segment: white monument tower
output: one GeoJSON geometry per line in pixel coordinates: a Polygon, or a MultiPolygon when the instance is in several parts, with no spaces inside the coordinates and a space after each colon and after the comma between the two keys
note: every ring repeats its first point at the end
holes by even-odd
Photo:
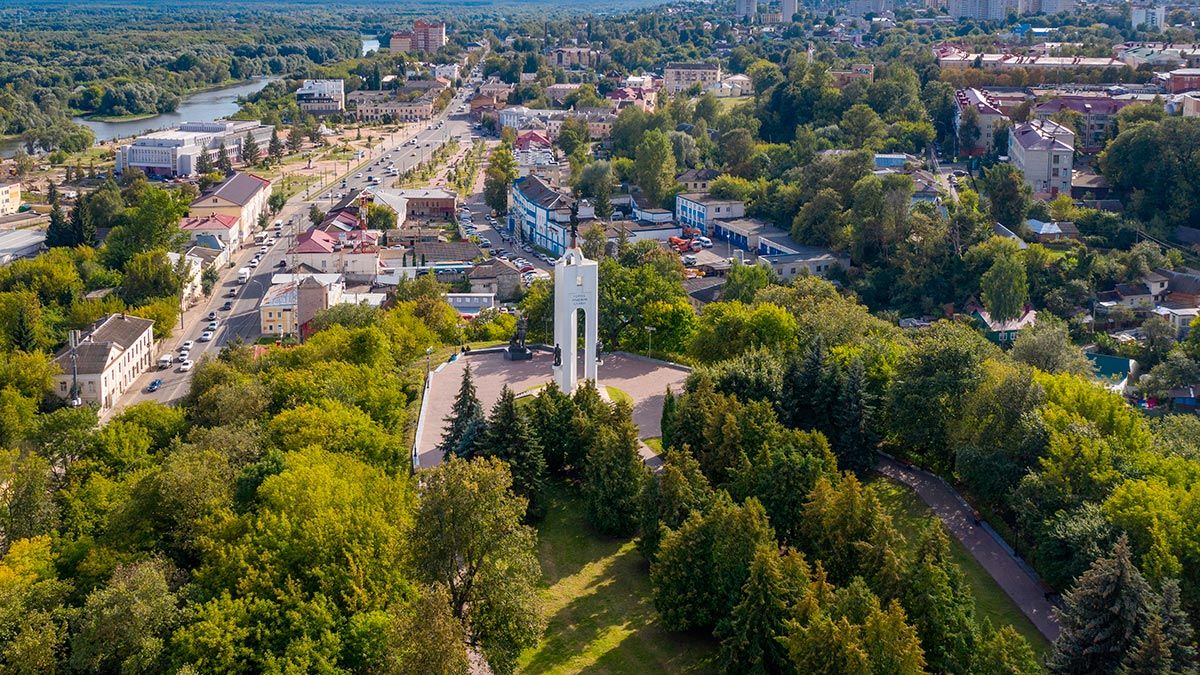
{"type": "Polygon", "coordinates": [[[577,332],[578,321],[577,310],[583,310],[585,315],[585,328],[584,379],[597,380],[598,303],[598,266],[596,262],[585,258],[577,244],[576,227],[573,223],[570,246],[555,264],[554,329],[554,374],[556,382],[562,391],[568,394],[572,393],[578,383],[577,332]]]}

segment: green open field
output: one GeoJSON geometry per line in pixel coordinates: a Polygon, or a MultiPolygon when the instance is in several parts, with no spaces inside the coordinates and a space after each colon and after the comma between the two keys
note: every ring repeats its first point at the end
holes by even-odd
{"type": "MultiPolygon", "coordinates": [[[[954,537],[950,536],[952,557],[962,570],[975,596],[977,617],[990,619],[994,626],[1011,625],[1028,640],[1035,652],[1042,657],[1049,650],[1049,643],[968,551],[954,537]]],[[[933,513],[914,491],[902,484],[885,477],[877,477],[871,481],[881,501],[891,514],[897,526],[907,537],[907,545],[914,546],[916,542],[911,534],[923,526],[922,522],[933,517],[933,513]]]]}
{"type": "Polygon", "coordinates": [[[543,600],[548,623],[542,642],[520,658],[519,673],[584,673],[595,674],[712,673],[716,645],[709,636],[671,633],[662,628],[652,602],[647,564],[632,541],[607,538],[594,533],[586,523],[581,496],[570,488],[557,487],[545,520],[539,525],[539,553],[545,586],[543,600]]]}

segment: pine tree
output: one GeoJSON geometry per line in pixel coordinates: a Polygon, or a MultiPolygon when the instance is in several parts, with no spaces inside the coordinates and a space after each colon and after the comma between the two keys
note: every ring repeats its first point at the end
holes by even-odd
{"type": "Polygon", "coordinates": [[[251,133],[247,132],[243,140],[241,152],[241,158],[244,165],[249,166],[255,165],[260,160],[260,149],[257,142],[251,133]]]}
{"type": "Polygon", "coordinates": [[[278,162],[282,160],[285,151],[283,143],[279,136],[277,128],[273,128],[268,147],[268,154],[273,161],[278,162]]]}
{"type": "MultiPolygon", "coordinates": [[[[15,321],[12,327],[10,337],[13,348],[29,353],[33,353],[39,350],[40,341],[36,322],[33,316],[34,311],[27,307],[16,312],[15,321]]],[[[36,304],[38,300],[31,301],[36,304]]]]}
{"type": "Polygon", "coordinates": [[[1180,672],[1173,662],[1171,651],[1166,641],[1161,618],[1157,615],[1151,615],[1144,633],[1138,639],[1133,650],[1125,659],[1119,671],[1120,675],[1173,675],[1180,672]]]}
{"type": "Polygon", "coordinates": [[[198,174],[203,175],[208,174],[213,172],[215,168],[212,160],[207,151],[203,151],[198,157],[196,165],[196,170],[198,174]]]}
{"type": "Polygon", "coordinates": [[[920,638],[930,670],[945,673],[966,672],[977,642],[977,629],[974,618],[975,601],[960,569],[950,558],[950,543],[940,522],[931,521],[906,574],[906,588],[901,601],[920,638]]]}
{"type": "Polygon", "coordinates": [[[615,424],[601,428],[595,443],[589,450],[585,463],[583,491],[586,498],[588,520],[600,533],[611,536],[628,537],[636,532],[638,521],[638,498],[646,477],[646,469],[639,452],[638,431],[632,420],[632,409],[624,402],[617,404],[615,424]]]}
{"type": "Polygon", "coordinates": [[[1011,626],[1005,625],[999,630],[994,630],[989,620],[985,620],[980,633],[980,639],[971,664],[971,675],[1040,675],[1043,671],[1035,653],[1027,641],[1011,626]]]}
{"type": "Polygon", "coordinates": [[[822,432],[829,438],[836,437],[835,430],[836,423],[834,417],[844,384],[844,377],[839,363],[826,355],[824,367],[819,375],[813,403],[814,411],[814,419],[811,428],[822,432]]]}
{"type": "Polygon", "coordinates": [[[444,457],[447,461],[452,455],[470,459],[475,453],[476,445],[486,426],[483,408],[477,396],[476,388],[473,382],[470,365],[468,363],[463,372],[460,388],[449,415],[444,419],[447,423],[440,446],[444,457]]]}
{"type": "Polygon", "coordinates": [[[861,477],[866,475],[875,465],[876,457],[871,429],[871,418],[873,411],[866,389],[865,372],[861,360],[856,358],[852,363],[846,376],[835,412],[836,427],[833,448],[837,456],[839,469],[853,471],[861,477]]]}
{"type": "Polygon", "coordinates": [[[71,228],[78,242],[83,245],[94,247],[98,244],[97,230],[94,222],[87,207],[90,197],[81,194],[72,213],[71,228]]]}
{"type": "Polygon", "coordinates": [[[572,455],[573,431],[572,427],[576,409],[571,398],[562,392],[556,383],[551,382],[540,391],[530,404],[529,413],[530,422],[545,457],[548,471],[555,476],[567,476],[572,468],[568,464],[568,457],[572,455]]]}
{"type": "Polygon", "coordinates": [[[302,129],[298,126],[293,125],[289,130],[288,143],[289,148],[294,152],[298,152],[303,148],[304,135],[302,129]]]}
{"type": "Polygon", "coordinates": [[[793,428],[811,429],[818,428],[820,410],[818,404],[818,394],[826,369],[826,355],[821,337],[818,335],[809,349],[802,358],[792,358],[785,373],[783,388],[783,409],[780,416],[793,428]]]}
{"type": "Polygon", "coordinates": [[[60,202],[58,189],[52,180],[48,183],[48,201],[50,206],[49,223],[46,234],[46,246],[51,247],[68,247],[76,244],[60,202]]]}
{"type": "Polygon", "coordinates": [[[638,499],[641,524],[641,533],[638,548],[646,558],[653,560],[656,555],[664,530],[678,528],[692,511],[703,510],[712,500],[715,494],[696,461],[687,448],[677,448],[667,452],[662,470],[658,476],[653,476],[644,483],[642,492],[638,499]]]}
{"type": "Polygon", "coordinates": [[[513,490],[529,500],[528,515],[531,519],[539,519],[544,512],[545,504],[544,490],[546,475],[545,459],[525,416],[518,408],[514,393],[505,385],[489,416],[486,429],[481,440],[479,454],[496,457],[505,461],[509,464],[513,477],[513,490]]]}
{"type": "Polygon", "coordinates": [[[1180,583],[1175,579],[1169,579],[1163,582],[1161,595],[1157,604],[1156,613],[1161,622],[1164,640],[1170,653],[1173,666],[1176,671],[1184,673],[1195,673],[1196,650],[1194,646],[1194,632],[1187,613],[1181,604],[1180,583]]]}
{"type": "Polygon", "coordinates": [[[217,167],[223,174],[228,175],[233,172],[233,168],[231,159],[224,141],[222,141],[218,150],[217,163],[217,167]]]}
{"type": "Polygon", "coordinates": [[[741,600],[734,608],[727,622],[721,625],[717,633],[720,638],[719,667],[722,673],[779,673],[788,671],[787,649],[779,639],[785,636],[789,611],[778,551],[772,545],[760,545],[755,552],[749,575],[743,588],[741,600]]]}
{"type": "Polygon", "coordinates": [[[672,448],[673,435],[672,431],[675,420],[676,410],[676,399],[672,390],[669,385],[664,396],[663,407],[660,419],[660,435],[661,447],[665,450],[672,448]]]}
{"type": "Polygon", "coordinates": [[[1115,673],[1124,657],[1134,649],[1148,622],[1152,591],[1132,561],[1127,536],[1121,535],[1110,556],[1097,558],[1066,595],[1064,609],[1058,611],[1061,630],[1047,664],[1050,671],[1057,674],[1115,673]]]}

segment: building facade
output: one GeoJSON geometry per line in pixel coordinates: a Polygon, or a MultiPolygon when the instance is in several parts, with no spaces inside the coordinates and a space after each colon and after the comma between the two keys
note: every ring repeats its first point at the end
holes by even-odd
{"type": "Polygon", "coordinates": [[[1061,193],[1070,194],[1075,138],[1074,132],[1064,126],[1049,120],[1035,119],[1017,126],[1010,132],[1008,152],[1011,162],[1024,173],[1024,178],[1035,194],[1055,196],[1061,193]]]}
{"type": "Polygon", "coordinates": [[[81,335],[75,348],[68,346],[59,352],[54,361],[62,371],[55,377],[54,392],[61,398],[72,401],[72,387],[77,385],[78,402],[87,405],[95,405],[103,411],[113,407],[121,396],[153,362],[153,320],[121,314],[113,314],[98,321],[81,335]]]}
{"type": "Polygon", "coordinates": [[[434,103],[436,96],[426,93],[413,100],[400,100],[392,91],[358,91],[350,94],[348,100],[354,107],[353,112],[357,120],[369,122],[383,122],[387,121],[404,122],[427,121],[434,116],[434,103]]]}
{"type": "Polygon", "coordinates": [[[999,101],[986,92],[975,88],[956,90],[955,97],[956,106],[954,119],[957,138],[963,139],[962,127],[968,110],[972,108],[977,112],[978,137],[973,146],[959,148],[962,154],[973,156],[983,155],[992,151],[994,143],[994,130],[997,125],[1007,124],[1010,119],[1002,112],[999,101]]]}
{"type": "Polygon", "coordinates": [[[1049,119],[1061,111],[1068,110],[1080,113],[1084,119],[1084,136],[1080,139],[1081,151],[1088,153],[1098,152],[1102,149],[1115,130],[1116,114],[1124,107],[1135,101],[1115,99],[1105,96],[1062,96],[1036,105],[1033,110],[1034,116],[1040,119],[1049,119]]]}
{"type": "Polygon", "coordinates": [[[702,89],[710,84],[721,81],[721,70],[718,64],[703,62],[695,62],[681,63],[667,63],[664,69],[664,85],[667,93],[674,94],[689,88],[694,84],[699,84],[702,89]]]}
{"type": "Polygon", "coordinates": [[[252,230],[257,227],[260,220],[269,210],[268,202],[271,192],[271,181],[246,172],[236,172],[224,181],[193,201],[190,207],[190,214],[198,217],[218,215],[230,216],[237,219],[239,227],[239,241],[244,242],[251,238],[252,230]]]}
{"type": "Polygon", "coordinates": [[[724,220],[741,218],[745,216],[745,205],[743,201],[714,198],[707,194],[690,193],[676,195],[675,218],[681,227],[698,229],[706,235],[712,232],[713,222],[720,219],[724,220]]]}
{"type": "Polygon", "coordinates": [[[395,52],[419,52],[432,53],[445,46],[447,41],[444,23],[430,22],[423,20],[416,20],[412,30],[392,33],[389,50],[395,52]]]}
{"type": "MultiPolygon", "coordinates": [[[[512,192],[512,206],[508,212],[508,232],[522,236],[525,240],[555,256],[563,255],[569,245],[570,215],[571,197],[557,190],[539,176],[533,175],[514,180],[512,192]]],[[[594,208],[585,199],[579,203],[578,215],[581,230],[586,222],[594,219],[594,208]]]]}
{"type": "Polygon", "coordinates": [[[0,181],[0,216],[11,215],[17,213],[21,205],[21,194],[22,184],[18,181],[12,181],[6,182],[0,181]]]}
{"type": "Polygon", "coordinates": [[[325,80],[305,80],[295,94],[298,106],[302,111],[317,116],[333,115],[340,114],[345,111],[345,104],[344,81],[340,79],[329,79],[325,80]]]}
{"type": "Polygon", "coordinates": [[[149,175],[172,177],[179,176],[194,176],[197,172],[201,155],[206,155],[211,163],[215,166],[223,148],[231,163],[242,164],[242,147],[248,133],[263,153],[268,146],[274,127],[255,121],[242,121],[223,120],[212,122],[188,122],[175,129],[149,133],[116,150],[114,171],[120,175],[128,168],[136,168],[149,175]]]}

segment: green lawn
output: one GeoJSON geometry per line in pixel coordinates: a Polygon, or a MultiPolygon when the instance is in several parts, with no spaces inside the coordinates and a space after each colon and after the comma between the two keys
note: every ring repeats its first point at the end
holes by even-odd
{"type": "Polygon", "coordinates": [[[632,397],[626,392],[616,387],[606,385],[605,389],[608,396],[614,404],[622,401],[632,407],[633,403],[632,397]]]}
{"type": "Polygon", "coordinates": [[[585,520],[582,501],[574,490],[560,486],[551,500],[547,517],[539,526],[539,555],[545,583],[543,601],[548,623],[541,644],[521,656],[519,673],[583,673],[596,674],[711,673],[715,646],[710,636],[671,633],[661,628],[651,598],[647,565],[631,540],[610,539],[593,533],[585,520]]]}
{"type": "MultiPolygon", "coordinates": [[[[1039,657],[1045,655],[1049,648],[1049,643],[984,569],[956,538],[950,536],[952,557],[962,570],[974,593],[978,619],[989,618],[994,626],[1011,625],[1027,639],[1039,657]]],[[[881,501],[891,514],[897,526],[907,536],[907,546],[914,546],[916,542],[912,534],[922,526],[922,521],[934,517],[932,512],[912,489],[887,477],[877,477],[871,481],[881,501]]]]}

